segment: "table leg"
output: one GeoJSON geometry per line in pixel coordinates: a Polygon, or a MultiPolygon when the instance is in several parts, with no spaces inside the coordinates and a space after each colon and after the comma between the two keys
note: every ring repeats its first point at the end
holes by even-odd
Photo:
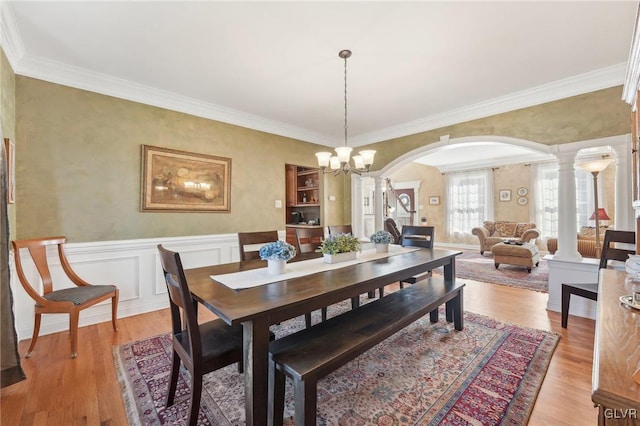
{"type": "Polygon", "coordinates": [[[244,361],[245,387],[245,401],[246,425],[267,425],[268,366],[269,330],[269,323],[266,318],[257,318],[252,321],[243,322],[243,339],[244,361]]]}

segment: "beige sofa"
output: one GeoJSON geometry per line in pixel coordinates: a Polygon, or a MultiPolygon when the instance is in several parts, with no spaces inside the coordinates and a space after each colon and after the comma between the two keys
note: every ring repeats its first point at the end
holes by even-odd
{"type": "MultiPolygon", "coordinates": [[[[577,235],[578,239],[577,243],[578,245],[577,249],[581,256],[591,258],[596,258],[595,241],[595,227],[581,227],[577,235]]],[[[547,249],[550,254],[554,254],[557,250],[558,246],[558,242],[557,238],[551,238],[547,240],[547,249]]],[[[602,245],[607,227],[601,225],[600,230],[600,240],[602,245]]]]}
{"type": "Polygon", "coordinates": [[[484,221],[482,227],[477,227],[472,229],[472,234],[476,235],[479,239],[480,245],[480,253],[484,255],[484,251],[490,251],[493,246],[507,240],[515,240],[525,242],[534,242],[540,235],[534,223],[521,223],[506,221],[484,221]]]}

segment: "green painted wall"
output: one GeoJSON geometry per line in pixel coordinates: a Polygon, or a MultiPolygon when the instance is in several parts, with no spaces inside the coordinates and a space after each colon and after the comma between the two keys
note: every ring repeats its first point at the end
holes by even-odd
{"type": "Polygon", "coordinates": [[[284,210],[273,207],[276,199],[285,200],[285,163],[315,166],[315,154],[320,146],[219,122],[25,77],[19,75],[16,80],[17,138],[19,145],[17,152],[17,237],[24,238],[47,235],[66,235],[72,242],[130,239],[164,236],[184,236],[285,228],[284,210]],[[152,213],[140,211],[141,148],[143,144],[232,158],[231,213],[152,213]]]}
{"type": "Polygon", "coordinates": [[[372,144],[365,148],[377,150],[373,170],[379,170],[396,158],[415,149],[439,141],[442,135],[450,135],[451,139],[460,137],[493,135],[518,138],[547,145],[552,145],[626,134],[631,132],[630,117],[630,107],[621,100],[622,85],[531,107],[440,128],[408,136],[372,144]]]}
{"type": "MultiPolygon", "coordinates": [[[[274,200],[285,200],[284,163],[315,166],[316,145],[176,112],[16,75],[8,79],[2,74],[2,102],[5,109],[5,92],[15,93],[15,132],[17,167],[17,200],[14,238],[61,234],[75,242],[224,233],[270,229],[284,229],[284,210],[274,208],[274,200]],[[232,161],[231,213],[140,213],[140,148],[143,144],[229,157],[232,161]]],[[[621,87],[616,87],[375,144],[367,147],[378,150],[373,169],[378,170],[400,155],[422,146],[439,141],[441,135],[449,134],[451,138],[478,135],[510,136],[547,144],[555,144],[629,133],[629,107],[620,100],[621,87]]],[[[326,175],[324,181],[324,210],[322,218],[324,225],[350,223],[350,178],[326,175]],[[335,201],[327,200],[330,195],[337,197],[335,201]]]]}

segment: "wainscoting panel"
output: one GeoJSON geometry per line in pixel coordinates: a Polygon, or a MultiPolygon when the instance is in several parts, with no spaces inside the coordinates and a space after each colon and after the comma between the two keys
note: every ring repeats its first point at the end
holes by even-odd
{"type": "MultiPolygon", "coordinates": [[[[239,260],[237,234],[210,235],[80,243],[66,243],[65,250],[72,267],[85,280],[94,284],[116,284],[120,291],[120,300],[118,308],[118,317],[126,317],[169,307],[164,280],[157,251],[157,245],[161,244],[170,250],[179,251],[185,269],[232,262],[239,260]]],[[[33,301],[25,292],[17,278],[12,252],[11,261],[11,284],[14,296],[14,310],[16,321],[16,327],[19,340],[30,338],[33,332],[33,301]]],[[[80,315],[80,327],[111,320],[111,304],[110,300],[82,311],[80,315]]],[[[40,333],[42,335],[67,330],[69,325],[68,315],[59,314],[43,315],[40,333]]],[[[55,251],[48,254],[55,290],[73,285],[65,277],[55,251]]],[[[33,263],[26,263],[26,275],[37,281],[37,272],[33,263]]],[[[285,231],[279,231],[280,238],[285,239],[285,231]]]]}

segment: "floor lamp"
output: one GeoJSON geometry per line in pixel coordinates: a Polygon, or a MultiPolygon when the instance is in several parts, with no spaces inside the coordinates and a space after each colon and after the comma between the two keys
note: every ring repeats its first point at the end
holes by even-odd
{"type": "Polygon", "coordinates": [[[598,174],[607,168],[610,164],[614,162],[614,159],[606,158],[602,158],[602,159],[578,163],[577,166],[591,173],[593,177],[594,199],[595,232],[595,245],[596,257],[600,258],[601,253],[600,234],[600,219],[598,197],[598,189],[597,184],[598,174]]]}

